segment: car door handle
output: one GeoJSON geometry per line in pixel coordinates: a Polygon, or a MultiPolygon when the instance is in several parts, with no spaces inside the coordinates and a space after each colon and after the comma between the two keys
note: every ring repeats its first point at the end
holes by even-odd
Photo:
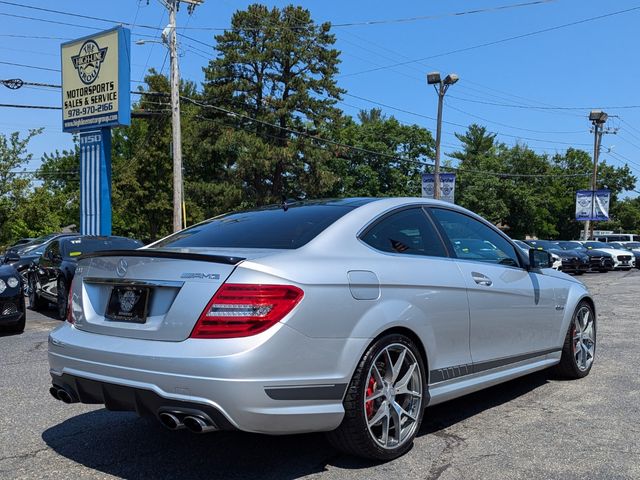
{"type": "Polygon", "coordinates": [[[476,272],[472,272],[472,277],[476,284],[484,286],[488,286],[487,287],[492,285],[492,280],[488,277],[480,273],[476,272]]]}

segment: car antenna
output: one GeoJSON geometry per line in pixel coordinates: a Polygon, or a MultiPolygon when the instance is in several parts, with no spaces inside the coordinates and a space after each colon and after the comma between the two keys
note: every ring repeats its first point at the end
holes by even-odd
{"type": "Polygon", "coordinates": [[[283,195],[282,197],[282,201],[281,206],[283,210],[284,211],[286,212],[287,211],[289,207],[287,201],[286,196],[283,195]]]}

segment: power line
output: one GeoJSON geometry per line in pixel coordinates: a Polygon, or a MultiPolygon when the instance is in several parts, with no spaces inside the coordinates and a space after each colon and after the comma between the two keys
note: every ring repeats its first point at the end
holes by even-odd
{"type": "Polygon", "coordinates": [[[0,107],[5,108],[9,108],[30,109],[34,109],[57,110],[62,110],[62,108],[61,107],[49,106],[33,105],[15,104],[6,104],[2,103],[1,102],[0,107]]]}
{"type": "Polygon", "coordinates": [[[544,4],[552,2],[556,0],[539,0],[522,3],[493,7],[441,14],[437,15],[422,16],[394,19],[388,19],[367,21],[344,23],[339,24],[335,23],[330,24],[333,27],[367,26],[374,25],[400,23],[408,23],[417,21],[438,19],[450,17],[462,16],[506,10],[544,4]]]}
{"type": "Polygon", "coordinates": [[[606,109],[635,109],[640,108],[640,105],[604,106],[584,106],[580,107],[574,106],[569,107],[565,106],[535,106],[512,104],[475,100],[451,95],[450,97],[461,101],[496,106],[522,109],[545,110],[591,110],[595,108],[606,109]]]}
{"type": "Polygon", "coordinates": [[[16,63],[3,61],[0,61],[0,64],[3,64],[7,65],[20,67],[34,69],[48,71],[56,72],[60,72],[60,69],[56,69],[45,67],[16,63]]]}
{"type": "Polygon", "coordinates": [[[515,126],[494,121],[465,111],[454,106],[449,103],[451,102],[446,102],[447,106],[453,110],[460,112],[471,117],[476,118],[485,122],[491,123],[505,127],[517,130],[526,131],[534,133],[549,134],[569,134],[584,133],[584,130],[570,131],[548,131],[531,129],[520,127],[515,126]]]}
{"type": "Polygon", "coordinates": [[[640,10],[640,6],[630,8],[584,19],[543,29],[530,32],[493,41],[453,50],[420,58],[396,63],[381,67],[341,75],[341,77],[346,77],[368,73],[399,66],[410,64],[463,52],[495,45],[540,34],[549,32],[598,20],[609,17],[640,10]]]}
{"type": "MultiPolygon", "coordinates": [[[[436,15],[409,17],[410,18],[387,19],[354,22],[332,23],[332,27],[341,27],[363,26],[398,23],[406,23],[418,21],[479,14],[526,7],[550,3],[558,0],[537,0],[527,2],[465,11],[440,14],[436,15]]],[[[133,24],[118,20],[86,15],[70,12],[23,4],[15,2],[0,0],[0,4],[8,5],[28,9],[91,20],[132,26],[148,29],[158,29],[149,25],[135,25],[135,19],[133,24]]],[[[189,27],[185,26],[178,29],[187,30],[214,31],[223,31],[230,30],[230,27],[189,27]]],[[[291,26],[282,26],[288,29],[304,28],[304,26],[299,27],[291,26]]],[[[259,28],[253,28],[250,30],[259,30],[259,28]]]]}

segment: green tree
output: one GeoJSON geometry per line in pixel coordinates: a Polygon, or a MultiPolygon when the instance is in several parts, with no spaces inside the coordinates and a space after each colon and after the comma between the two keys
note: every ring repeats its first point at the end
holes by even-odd
{"type": "Polygon", "coordinates": [[[8,135],[0,134],[0,245],[9,243],[22,234],[22,230],[17,225],[20,221],[17,212],[20,206],[25,202],[31,188],[31,180],[29,176],[17,172],[24,169],[32,158],[32,154],[28,153],[28,143],[36,135],[42,132],[42,128],[28,131],[27,136],[21,137],[18,131],[8,135]]]}
{"type": "Polygon", "coordinates": [[[425,173],[425,166],[434,155],[434,139],[429,131],[416,125],[403,125],[393,117],[385,117],[379,108],[360,112],[357,122],[349,118],[344,118],[339,129],[340,142],[356,148],[338,147],[334,148],[336,158],[331,164],[334,171],[342,180],[330,193],[335,196],[421,196],[421,173],[425,173]]]}
{"type": "Polygon", "coordinates": [[[244,11],[237,11],[233,16],[230,30],[216,36],[218,55],[205,69],[204,98],[207,104],[222,107],[234,114],[209,108],[202,111],[206,120],[201,137],[209,168],[216,175],[212,179],[227,191],[225,200],[237,201],[240,191],[246,205],[278,202],[282,196],[321,196],[339,181],[328,166],[332,154],[306,135],[296,135],[292,130],[305,132],[309,135],[325,134],[341,114],[335,105],[342,91],[337,87],[335,77],[338,71],[339,53],[333,46],[335,41],[328,23],[318,25],[314,23],[308,10],[293,6],[269,9],[263,5],[253,4],[244,11]]]}
{"type": "Polygon", "coordinates": [[[504,222],[508,214],[508,208],[504,196],[503,183],[497,173],[502,173],[506,171],[503,157],[498,155],[498,146],[495,141],[495,134],[488,133],[486,128],[473,123],[464,134],[456,134],[457,139],[462,143],[462,150],[452,153],[451,156],[459,161],[456,179],[456,203],[475,212],[496,224],[504,222]]]}

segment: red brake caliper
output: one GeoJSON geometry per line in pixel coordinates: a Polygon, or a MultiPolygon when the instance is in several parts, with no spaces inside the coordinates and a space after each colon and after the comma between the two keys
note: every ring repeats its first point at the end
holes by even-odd
{"type": "MultiPolygon", "coordinates": [[[[374,393],[376,386],[376,382],[372,375],[369,380],[366,392],[366,397],[370,396],[374,393]]],[[[373,404],[374,400],[370,400],[365,403],[365,411],[368,419],[373,415],[373,404]]]]}

